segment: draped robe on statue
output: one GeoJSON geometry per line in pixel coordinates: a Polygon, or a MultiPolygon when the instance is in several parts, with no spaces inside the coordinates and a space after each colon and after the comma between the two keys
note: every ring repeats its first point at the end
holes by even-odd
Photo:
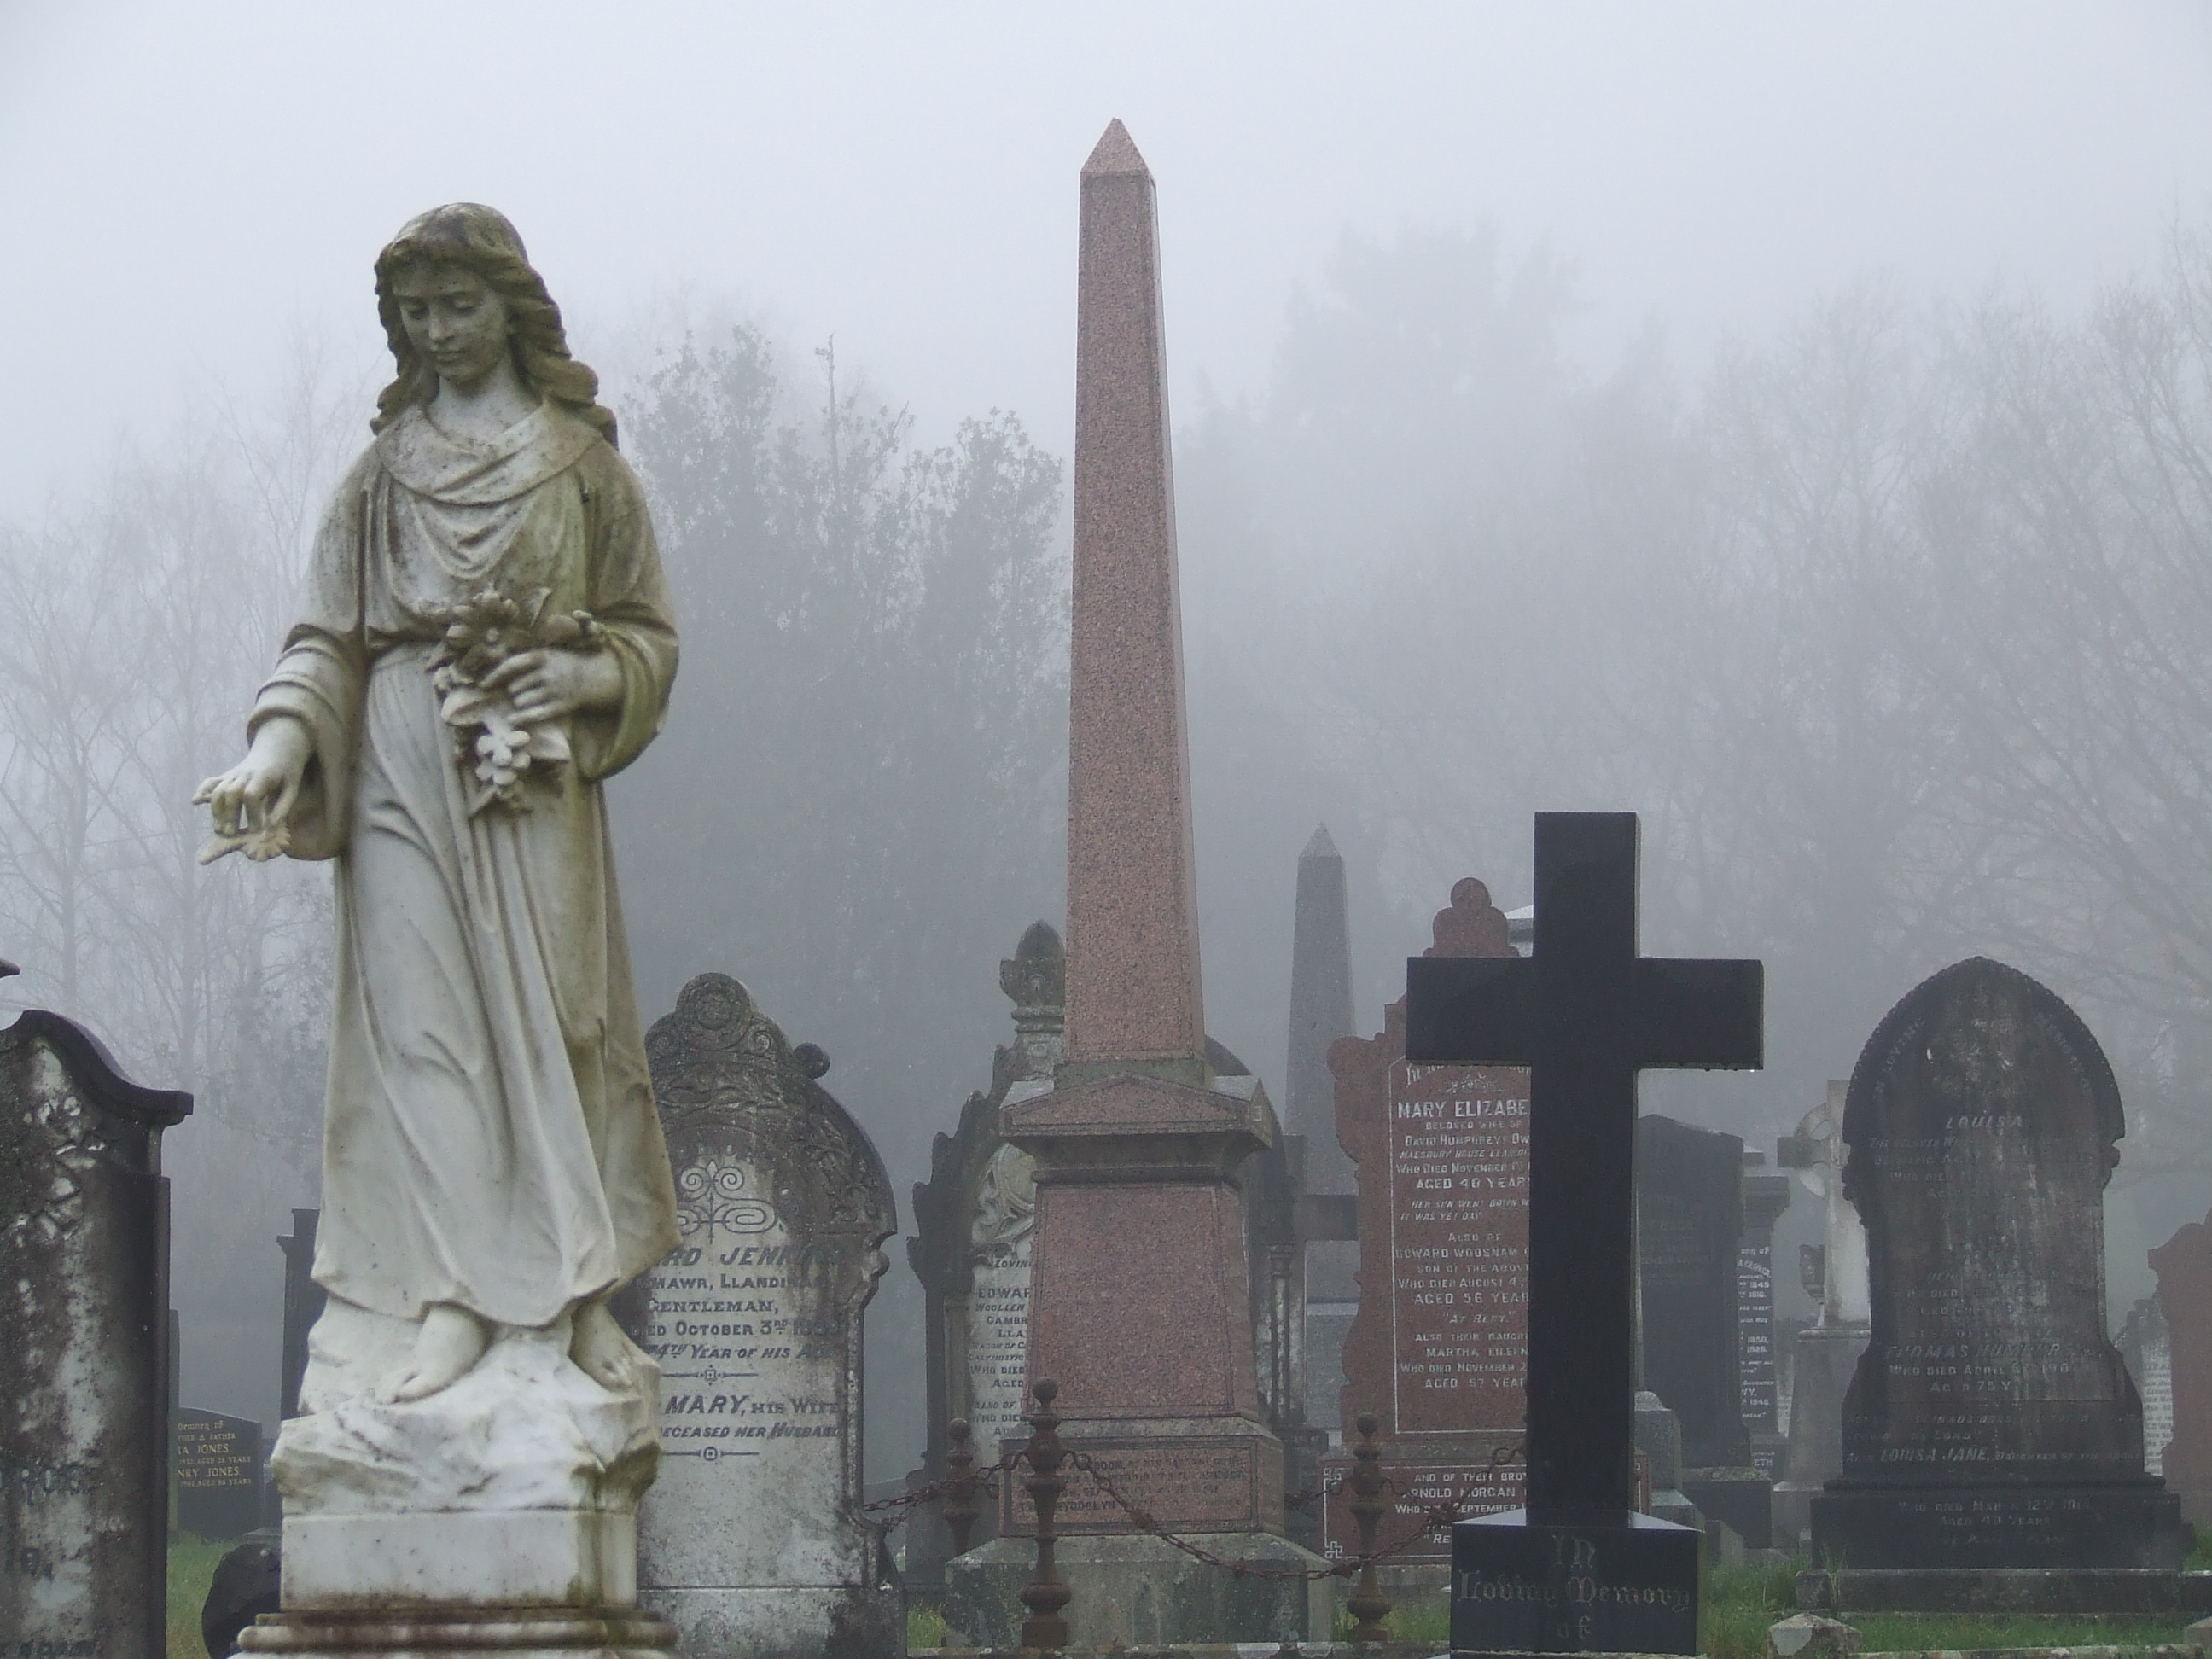
{"type": "Polygon", "coordinates": [[[382,432],[339,489],[317,542],[307,609],[256,703],[252,723],[291,714],[311,732],[314,755],[292,818],[292,855],[335,859],[337,951],[316,1280],[343,1303],[411,1322],[431,1303],[452,1302],[497,1325],[539,1327],[640,1273],[677,1245],[674,1193],[650,1081],[617,898],[602,781],[633,760],[659,729],[678,656],[668,598],[640,486],[623,459],[589,423],[549,404],[483,445],[459,441],[412,408],[382,432]],[[568,757],[524,772],[521,808],[488,796],[445,720],[431,674],[445,623],[436,610],[492,589],[518,600],[550,589],[545,614],[586,611],[622,672],[621,706],[566,721],[568,757]]]}

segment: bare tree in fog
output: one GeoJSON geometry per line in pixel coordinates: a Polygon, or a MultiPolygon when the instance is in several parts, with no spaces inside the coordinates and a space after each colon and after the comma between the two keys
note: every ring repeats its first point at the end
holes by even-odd
{"type": "Polygon", "coordinates": [[[187,1398],[262,1411],[276,1395],[274,1301],[280,1283],[275,1240],[288,1206],[313,1200],[329,975],[327,888],[320,870],[295,865],[244,872],[198,863],[205,817],[190,806],[195,784],[237,742],[236,716],[274,652],[295,589],[309,502],[351,441],[329,376],[305,363],[285,402],[250,416],[209,396],[161,456],[125,449],[90,501],[0,533],[0,604],[11,621],[0,642],[0,932],[25,973],[6,986],[11,1001],[46,1003],[92,1024],[140,1078],[195,1093],[195,1115],[169,1137],[166,1163],[175,1181],[174,1302],[185,1316],[187,1398]]]}
{"type": "Polygon", "coordinates": [[[1056,540],[1061,469],[1006,415],[965,421],[947,447],[915,450],[906,416],[865,405],[824,350],[811,399],[783,384],[768,340],[743,328],[709,345],[687,341],[645,384],[629,444],[654,500],[684,633],[684,666],[669,724],[620,799],[633,932],[648,1005],[666,1002],[684,975],[713,966],[747,976],[771,1012],[832,1048],[851,1100],[895,1163],[908,1166],[987,1057],[999,1014],[994,966],[1029,920],[1059,910],[1064,779],[1066,574],[1056,540]]]}

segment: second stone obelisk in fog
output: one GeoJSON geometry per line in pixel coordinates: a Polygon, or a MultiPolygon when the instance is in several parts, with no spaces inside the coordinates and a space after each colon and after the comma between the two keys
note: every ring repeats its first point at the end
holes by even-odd
{"type": "MultiPolygon", "coordinates": [[[[1082,171],[1077,384],[1066,1055],[1054,1077],[1009,1093],[1003,1132],[1038,1159],[1029,1374],[1057,1381],[1066,1442],[1091,1456],[1133,1506],[1227,1560],[1280,1567],[1324,1565],[1283,1538],[1284,1448],[1262,1422],[1256,1387],[1238,1164],[1273,1139],[1273,1114],[1255,1077],[1218,1075],[1209,1061],[1202,1016],[1170,451],[1153,179],[1119,121],[1109,126],[1082,171]]],[[[1067,1615],[1079,1644],[1326,1639],[1334,1602],[1327,1580],[1257,1579],[1205,1565],[1140,1532],[1124,1510],[1078,1471],[1060,1505],[1060,1564],[1075,1594],[1067,1615]]],[[[1006,1537],[949,1565],[947,1622],[983,1645],[1015,1645],[1030,1559],[1029,1504],[1012,1481],[1006,1537]]]]}

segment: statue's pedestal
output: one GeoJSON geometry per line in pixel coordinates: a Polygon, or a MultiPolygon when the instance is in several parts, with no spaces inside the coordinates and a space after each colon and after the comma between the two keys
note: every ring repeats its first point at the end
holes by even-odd
{"type": "Polygon", "coordinates": [[[674,1626],[633,1608],[496,1607],[477,1605],[345,1612],[287,1613],[264,1616],[240,1633],[240,1651],[311,1659],[319,1656],[437,1653],[441,1659],[472,1659],[473,1655],[524,1659],[540,1655],[560,1659],[672,1659],[678,1641],[674,1626]]]}
{"type": "Polygon", "coordinates": [[[242,1652],[276,1655],[603,1656],[609,1659],[674,1659],[678,1633],[672,1624],[637,1607],[637,1504],[658,1462],[658,1368],[635,1350],[621,1387],[603,1387],[569,1359],[568,1322],[540,1330],[501,1328],[483,1358],[457,1382],[423,1400],[398,1404],[380,1399],[377,1383],[406,1357],[414,1327],[333,1299],[313,1331],[301,1414],[285,1423],[271,1465],[284,1500],[280,1613],[264,1615],[240,1634],[242,1652]]]}
{"type": "Polygon", "coordinates": [[[399,1515],[337,1515],[293,1517],[283,1528],[282,1595],[286,1610],[325,1613],[412,1604],[631,1607],[636,1604],[636,1522],[633,1512],[518,1510],[399,1515]]]}

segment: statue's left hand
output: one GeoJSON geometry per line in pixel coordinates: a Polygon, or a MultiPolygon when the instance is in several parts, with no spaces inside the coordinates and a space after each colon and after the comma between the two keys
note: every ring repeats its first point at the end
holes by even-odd
{"type": "Polygon", "coordinates": [[[601,650],[584,652],[558,647],[543,647],[520,653],[506,659],[483,678],[484,687],[503,689],[514,705],[516,723],[527,726],[547,724],[576,713],[620,708],[624,690],[621,667],[611,652],[601,650]]]}

